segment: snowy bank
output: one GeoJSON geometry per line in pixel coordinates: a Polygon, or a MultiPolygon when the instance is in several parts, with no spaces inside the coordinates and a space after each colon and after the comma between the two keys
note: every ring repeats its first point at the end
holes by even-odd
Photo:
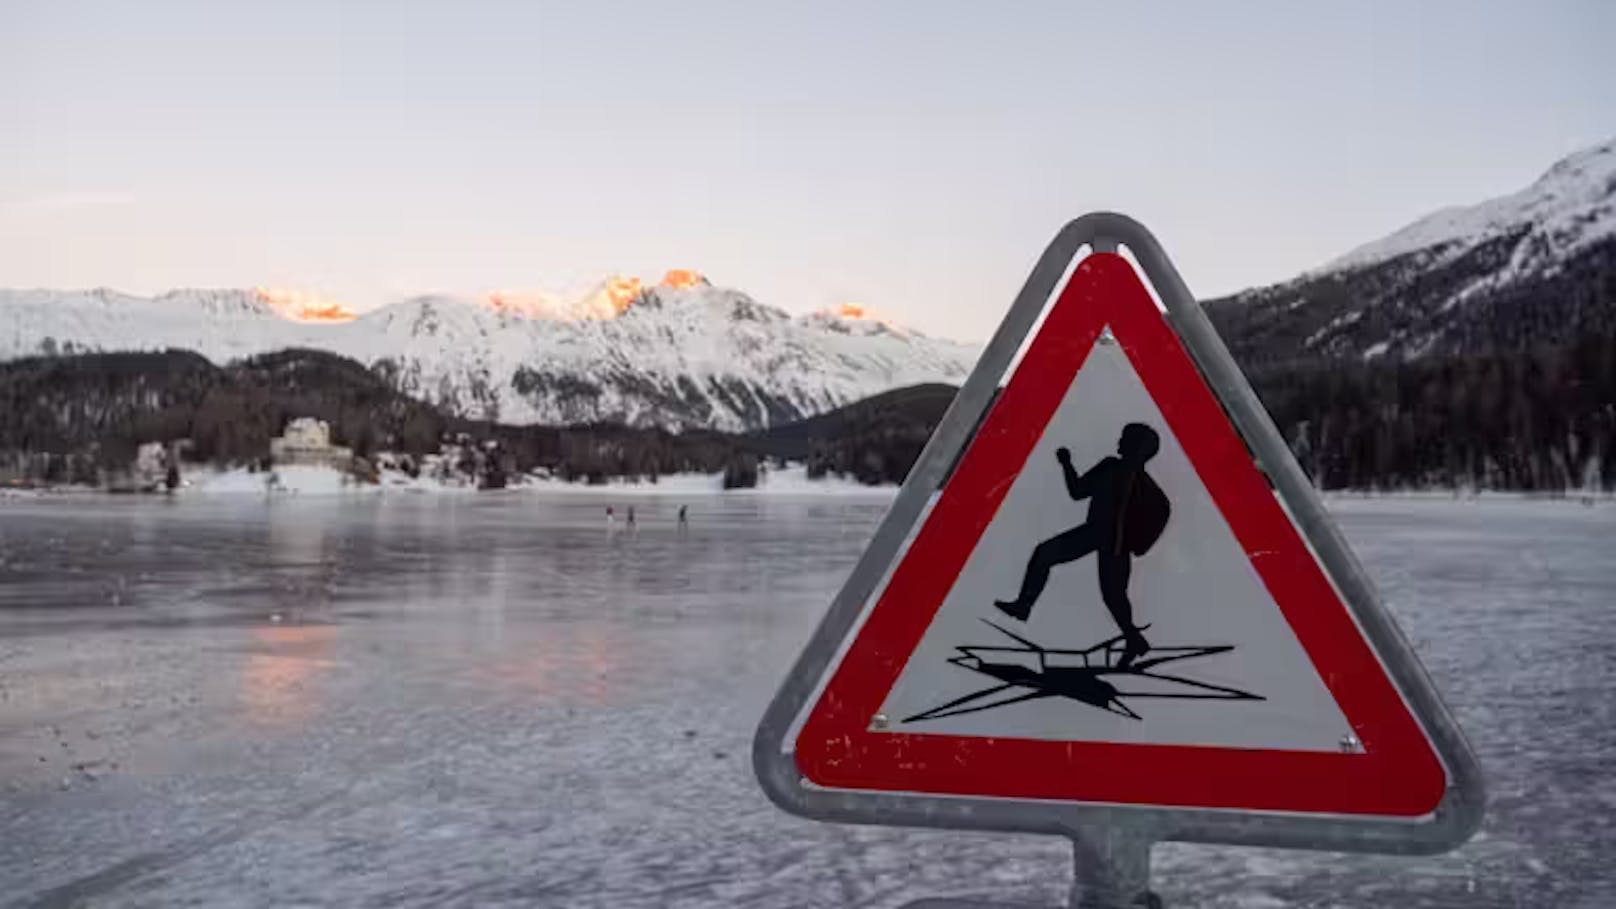
{"type": "Polygon", "coordinates": [[[644,495],[681,495],[704,494],[749,495],[763,494],[780,495],[853,495],[889,497],[896,493],[896,485],[867,486],[849,478],[829,476],[819,479],[808,479],[805,465],[795,465],[761,471],[756,488],[724,489],[722,484],[723,472],[670,474],[659,477],[657,481],[612,479],[605,484],[591,485],[580,482],[569,482],[556,478],[523,478],[520,488],[547,492],[600,494],[613,493],[644,495]]]}
{"type": "Polygon", "coordinates": [[[1448,501],[1481,502],[1568,502],[1576,504],[1616,501],[1616,492],[1594,489],[1571,489],[1551,491],[1532,491],[1437,488],[1360,491],[1352,490],[1334,490],[1322,492],[1321,496],[1325,503],[1332,506],[1345,503],[1373,501],[1448,501]]]}
{"type": "MultiPolygon", "coordinates": [[[[722,473],[687,473],[661,476],[657,481],[616,479],[600,485],[564,481],[556,477],[511,476],[508,491],[568,494],[699,495],[827,495],[889,497],[896,492],[897,486],[867,486],[850,479],[831,476],[815,480],[807,478],[805,466],[794,465],[760,473],[758,487],[726,490],[722,485],[722,473]]],[[[378,484],[363,483],[331,467],[290,466],[255,472],[240,468],[222,471],[186,474],[184,494],[321,495],[395,493],[464,493],[477,491],[470,483],[447,481],[423,473],[418,478],[390,469],[381,472],[378,484]]]]}
{"type": "Polygon", "coordinates": [[[280,467],[267,471],[252,471],[242,468],[185,474],[182,492],[213,494],[294,494],[327,495],[340,493],[376,491],[379,487],[357,482],[348,474],[330,467],[296,465],[280,467]]]}

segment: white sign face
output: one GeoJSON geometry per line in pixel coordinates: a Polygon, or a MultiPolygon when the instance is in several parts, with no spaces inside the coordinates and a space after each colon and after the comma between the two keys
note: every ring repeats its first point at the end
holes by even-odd
{"type": "Polygon", "coordinates": [[[1120,346],[1104,342],[1094,346],[881,708],[890,731],[914,734],[1339,752],[1351,728],[1120,346]],[[1171,507],[1156,539],[1150,529],[1126,531],[1105,477],[1120,462],[1137,464],[1143,453],[1143,471],[1171,507]],[[1073,491],[1059,451],[1068,452],[1073,491]],[[1135,453],[1119,459],[1119,446],[1135,453]],[[1016,684],[1029,676],[1037,686],[1016,684]]]}

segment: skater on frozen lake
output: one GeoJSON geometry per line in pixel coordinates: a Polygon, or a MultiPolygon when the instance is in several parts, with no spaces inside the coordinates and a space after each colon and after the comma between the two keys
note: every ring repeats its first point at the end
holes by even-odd
{"type": "Polygon", "coordinates": [[[1052,567],[1095,553],[1101,596],[1124,638],[1125,648],[1119,666],[1126,667],[1150,648],[1134,618],[1128,591],[1132,557],[1144,554],[1160,536],[1170,515],[1170,503],[1143,466],[1159,449],[1159,435],[1146,424],[1129,423],[1123,429],[1117,445],[1117,456],[1106,456],[1080,476],[1072,465],[1070,450],[1062,446],[1056,452],[1068,493],[1074,501],[1089,500],[1087,521],[1038,544],[1029,559],[1019,594],[1015,599],[996,601],[997,609],[1024,622],[1047,584],[1052,567]]]}

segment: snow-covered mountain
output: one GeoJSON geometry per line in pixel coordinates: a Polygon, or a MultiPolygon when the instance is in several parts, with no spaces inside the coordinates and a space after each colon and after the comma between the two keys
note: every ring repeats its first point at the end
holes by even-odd
{"type": "MultiPolygon", "coordinates": [[[[307,347],[345,355],[389,378],[398,389],[464,416],[518,423],[616,422],[672,428],[755,429],[809,416],[888,389],[926,382],[961,382],[975,361],[979,348],[920,335],[850,307],[795,318],[735,290],[713,287],[694,272],[675,271],[653,287],[613,277],[575,300],[540,294],[492,294],[481,298],[417,297],[357,316],[323,300],[267,290],[181,290],[146,299],[109,291],[0,291],[0,359],[42,354],[175,348],[195,351],[218,363],[286,348],[307,347]]],[[[1440,211],[1293,280],[1208,302],[1208,313],[1247,370],[1335,360],[1394,359],[1565,346],[1592,336],[1616,335],[1616,141],[1562,159],[1527,189],[1473,206],[1440,211]]]]}
{"type": "Polygon", "coordinates": [[[1616,329],[1616,140],[1578,152],[1558,162],[1526,189],[1479,204],[1436,212],[1294,280],[1209,302],[1209,312],[1239,358],[1248,365],[1322,358],[1413,358],[1430,354],[1487,352],[1533,346],[1562,346],[1588,333],[1616,329]]]}
{"type": "Polygon", "coordinates": [[[1575,153],[1558,162],[1532,184],[1521,191],[1467,207],[1451,207],[1426,216],[1384,238],[1357,247],[1319,270],[1326,272],[1364,267],[1412,253],[1451,259],[1494,239],[1515,236],[1510,267],[1519,272],[1548,267],[1603,239],[1616,235],[1616,140],[1575,153]]]}
{"type": "Polygon", "coordinates": [[[978,347],[924,336],[853,312],[793,317],[737,291],[696,280],[621,292],[623,284],[609,282],[580,301],[564,305],[552,299],[417,297],[338,322],[302,322],[287,318],[280,299],[258,290],[182,290],[147,299],[109,291],[0,291],[0,358],[120,350],[186,349],[220,362],[298,346],[349,356],[388,377],[399,389],[464,416],[516,423],[614,422],[671,428],[754,429],[811,415],[891,388],[930,381],[960,382],[976,360],[978,347]]]}

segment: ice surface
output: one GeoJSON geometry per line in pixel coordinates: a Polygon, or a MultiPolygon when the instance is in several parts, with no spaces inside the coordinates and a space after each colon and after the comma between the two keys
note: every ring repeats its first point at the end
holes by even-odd
{"type": "MultiPolygon", "coordinates": [[[[748,745],[756,718],[886,507],[881,497],[644,496],[516,493],[456,496],[88,498],[0,499],[0,901],[19,906],[894,906],[926,895],[1060,903],[1069,873],[1065,845],[1052,839],[826,825],[785,816],[764,799],[750,773],[748,745]],[[637,507],[638,531],[604,526],[604,504],[637,507]],[[691,527],[682,535],[673,521],[679,504],[690,505],[691,527]]],[[[1175,845],[1155,849],[1155,885],[1171,906],[1616,906],[1616,609],[1616,503],[1336,499],[1331,505],[1476,745],[1488,774],[1492,804],[1483,834],[1449,856],[1397,858],[1175,845]]]]}

